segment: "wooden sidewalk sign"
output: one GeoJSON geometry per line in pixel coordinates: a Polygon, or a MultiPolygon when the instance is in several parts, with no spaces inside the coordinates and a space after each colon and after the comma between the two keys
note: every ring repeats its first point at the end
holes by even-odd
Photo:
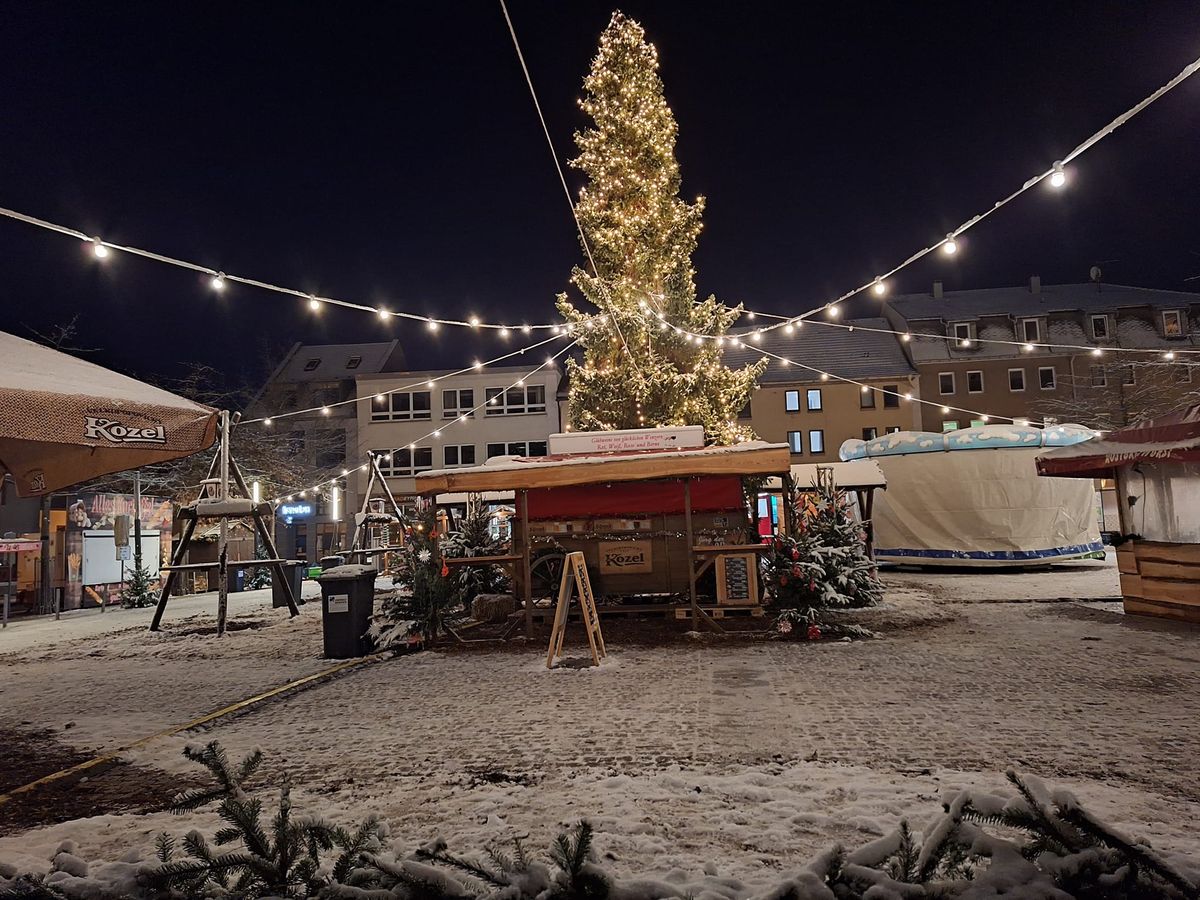
{"type": "Polygon", "coordinates": [[[561,658],[573,587],[578,593],[582,617],[589,643],[594,664],[598,666],[606,654],[600,623],[583,553],[571,552],[566,555],[563,568],[546,663],[547,668],[552,668],[555,660],[561,658]]]}

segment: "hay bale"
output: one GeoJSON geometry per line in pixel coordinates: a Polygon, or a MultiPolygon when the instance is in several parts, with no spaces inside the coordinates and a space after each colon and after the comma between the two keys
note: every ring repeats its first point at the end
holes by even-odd
{"type": "Polygon", "coordinates": [[[480,594],[475,597],[471,605],[472,618],[481,622],[501,622],[516,610],[516,600],[512,594],[480,594]]]}

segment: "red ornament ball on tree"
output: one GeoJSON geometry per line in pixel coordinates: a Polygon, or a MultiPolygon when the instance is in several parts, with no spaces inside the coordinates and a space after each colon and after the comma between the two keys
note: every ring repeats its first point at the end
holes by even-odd
{"type": "Polygon", "coordinates": [[[807,636],[808,640],[813,641],[819,640],[822,636],[820,628],[817,625],[813,624],[807,628],[807,636]]]}

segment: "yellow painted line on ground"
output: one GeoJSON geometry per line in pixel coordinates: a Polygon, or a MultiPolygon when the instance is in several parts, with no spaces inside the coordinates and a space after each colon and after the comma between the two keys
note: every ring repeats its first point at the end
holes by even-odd
{"type": "Polygon", "coordinates": [[[51,783],[117,759],[123,754],[160,738],[174,735],[213,721],[235,712],[245,709],[263,701],[354,667],[381,660],[394,655],[389,652],[347,661],[240,701],[180,725],[171,727],[68,768],[58,771],[16,788],[0,796],[0,807],[16,796],[29,792],[40,786],[51,783]]]}

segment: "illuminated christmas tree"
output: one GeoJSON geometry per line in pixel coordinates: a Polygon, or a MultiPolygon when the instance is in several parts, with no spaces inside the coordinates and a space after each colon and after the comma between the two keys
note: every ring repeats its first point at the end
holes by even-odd
{"type": "Polygon", "coordinates": [[[675,157],[676,121],[665,100],[656,51],[639,24],[616,12],[602,35],[580,105],[595,125],[574,135],[581,154],[570,163],[589,176],[577,202],[577,214],[595,272],[576,267],[570,280],[595,311],[580,310],[562,294],[557,306],[584,350],[583,362],[569,361],[571,420],[578,430],[599,430],[693,424],[704,425],[709,442],[731,443],[750,434],[735,424],[767,360],[735,372],[722,364],[719,338],[741,313],[710,297],[698,303],[691,259],[700,229],[704,197],[690,204],[680,198],[680,171],[675,157]],[[674,329],[718,338],[699,341],[674,329]]]}

